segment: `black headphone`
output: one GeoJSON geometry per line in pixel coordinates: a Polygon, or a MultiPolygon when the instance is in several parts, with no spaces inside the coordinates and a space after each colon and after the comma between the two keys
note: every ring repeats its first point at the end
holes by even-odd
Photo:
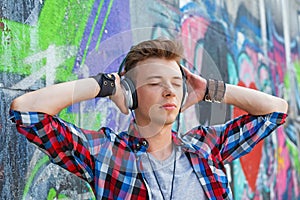
{"type": "MultiPolygon", "coordinates": [[[[125,98],[127,106],[130,110],[135,110],[138,106],[138,101],[135,83],[128,77],[124,76],[121,80],[121,86],[123,87],[124,91],[125,98]]],[[[183,98],[181,103],[181,107],[185,102],[187,98],[187,93],[186,76],[183,69],[181,65],[179,65],[180,69],[183,79],[183,98]]],[[[118,72],[118,73],[121,78],[121,73],[125,64],[125,63],[127,56],[126,56],[120,65],[118,72]]]]}

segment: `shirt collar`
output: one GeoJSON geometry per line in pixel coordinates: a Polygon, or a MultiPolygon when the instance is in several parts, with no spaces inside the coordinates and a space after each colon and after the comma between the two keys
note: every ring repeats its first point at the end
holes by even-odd
{"type": "Polygon", "coordinates": [[[128,135],[129,139],[128,140],[128,144],[132,150],[136,153],[144,153],[148,149],[149,145],[146,139],[141,137],[138,131],[135,122],[134,124],[134,120],[132,120],[129,126],[128,131],[128,135]]]}
{"type": "MultiPolygon", "coordinates": [[[[149,145],[146,139],[141,137],[139,133],[135,123],[134,120],[132,120],[129,126],[128,131],[128,144],[133,151],[138,154],[141,154],[146,152],[149,146],[149,145]]],[[[172,139],[175,145],[177,146],[181,146],[184,151],[193,152],[195,153],[196,152],[194,148],[189,144],[183,142],[183,141],[178,135],[178,133],[172,130],[172,139]]]]}

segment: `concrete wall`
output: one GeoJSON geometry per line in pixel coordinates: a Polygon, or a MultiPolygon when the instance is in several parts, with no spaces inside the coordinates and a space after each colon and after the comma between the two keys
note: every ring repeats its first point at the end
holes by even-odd
{"type": "MultiPolygon", "coordinates": [[[[259,0],[204,1],[174,0],[63,0],[59,1],[49,0],[25,0],[21,1],[1,0],[0,5],[0,128],[0,199],[92,199],[93,195],[88,185],[76,177],[50,163],[48,158],[16,132],[16,128],[7,120],[10,102],[13,98],[26,92],[56,83],[90,76],[100,71],[110,72],[118,70],[118,66],[131,45],[143,40],[163,36],[173,38],[181,37],[186,50],[186,58],[183,62],[191,70],[209,77],[221,78],[227,82],[252,88],[285,98],[290,105],[288,122],[255,148],[253,152],[232,164],[228,168],[235,199],[300,199],[300,140],[300,126],[299,122],[300,106],[299,86],[300,82],[299,41],[299,0],[259,0]]],[[[102,99],[97,101],[93,100],[74,105],[60,113],[61,117],[85,128],[96,129],[105,124],[116,130],[124,130],[131,117],[122,115],[110,101],[102,99]]],[[[235,108],[219,105],[201,103],[188,110],[183,116],[181,129],[187,129],[199,123],[208,124],[220,123],[243,112],[235,108]]]]}

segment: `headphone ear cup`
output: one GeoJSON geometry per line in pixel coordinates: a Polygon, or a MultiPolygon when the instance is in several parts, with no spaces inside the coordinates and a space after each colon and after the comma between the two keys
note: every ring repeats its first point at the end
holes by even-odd
{"type": "Polygon", "coordinates": [[[121,84],[124,90],[124,94],[127,107],[132,110],[136,109],[138,105],[138,102],[136,90],[134,82],[130,79],[126,77],[125,78],[121,80],[121,84]]]}

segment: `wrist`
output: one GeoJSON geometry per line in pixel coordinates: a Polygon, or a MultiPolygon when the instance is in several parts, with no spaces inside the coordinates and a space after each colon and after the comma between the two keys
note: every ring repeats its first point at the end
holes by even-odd
{"type": "Polygon", "coordinates": [[[210,102],[215,103],[213,102],[220,103],[223,101],[225,94],[226,89],[226,85],[223,81],[212,79],[206,79],[206,87],[204,96],[203,101],[210,102]]]}
{"type": "Polygon", "coordinates": [[[103,97],[110,96],[114,94],[115,94],[116,90],[115,81],[116,80],[114,75],[113,74],[109,74],[99,73],[98,75],[90,77],[94,79],[95,79],[98,84],[100,88],[100,90],[96,96],[94,97],[103,97]]]}

